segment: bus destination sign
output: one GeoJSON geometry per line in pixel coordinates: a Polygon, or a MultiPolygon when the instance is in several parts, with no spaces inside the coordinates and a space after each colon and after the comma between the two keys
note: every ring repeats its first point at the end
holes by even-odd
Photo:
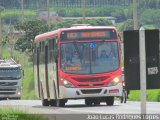
{"type": "Polygon", "coordinates": [[[61,32],[61,39],[62,41],[67,40],[82,40],[86,39],[89,40],[87,39],[95,40],[100,39],[100,40],[104,39],[102,40],[107,39],[114,39],[118,36],[116,36],[116,32],[113,30],[91,30],[85,31],[87,30],[83,31],[85,30],[81,31],[65,31],[61,32]]]}

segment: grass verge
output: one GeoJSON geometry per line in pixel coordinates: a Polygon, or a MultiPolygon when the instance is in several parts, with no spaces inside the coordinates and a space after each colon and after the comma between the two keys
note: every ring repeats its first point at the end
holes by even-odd
{"type": "Polygon", "coordinates": [[[41,115],[28,114],[23,111],[18,110],[13,108],[0,108],[0,119],[5,120],[48,120],[41,115]]]}
{"type": "Polygon", "coordinates": [[[22,80],[22,99],[36,99],[34,87],[34,80],[33,69],[32,65],[28,65],[24,67],[24,76],[22,80]]]}
{"type": "MultiPolygon", "coordinates": [[[[158,89],[154,89],[156,90],[147,90],[146,97],[146,99],[147,101],[160,102],[160,90],[158,89]]],[[[129,100],[134,101],[140,101],[140,96],[141,98],[140,93],[141,95],[140,90],[131,90],[129,96],[128,95],[129,99],[129,100]]]]}

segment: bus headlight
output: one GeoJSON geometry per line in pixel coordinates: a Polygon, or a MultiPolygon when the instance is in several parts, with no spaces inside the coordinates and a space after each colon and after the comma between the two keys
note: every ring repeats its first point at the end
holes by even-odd
{"type": "Polygon", "coordinates": [[[107,86],[107,87],[112,86],[114,86],[121,82],[121,81],[119,77],[115,77],[112,81],[110,81],[108,85],[107,86]]]}
{"type": "Polygon", "coordinates": [[[21,92],[19,91],[16,93],[19,95],[21,95],[21,92]]]}
{"type": "Polygon", "coordinates": [[[65,87],[70,88],[74,88],[74,85],[70,82],[66,80],[64,80],[63,83],[65,87]]]}
{"type": "Polygon", "coordinates": [[[21,95],[21,90],[18,90],[16,91],[17,95],[21,95]]]}

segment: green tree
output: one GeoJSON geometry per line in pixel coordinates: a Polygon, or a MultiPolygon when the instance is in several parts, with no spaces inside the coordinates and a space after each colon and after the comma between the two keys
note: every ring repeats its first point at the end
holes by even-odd
{"type": "Polygon", "coordinates": [[[157,9],[148,9],[144,11],[141,16],[141,20],[142,24],[154,24],[155,27],[159,28],[160,26],[160,9],[156,10],[157,9]]]}
{"type": "MultiPolygon", "coordinates": [[[[109,26],[113,25],[111,21],[109,20],[104,19],[100,18],[101,19],[92,19],[86,20],[86,22],[84,23],[89,24],[95,26],[109,26]]],[[[82,24],[82,19],[78,20],[62,20],[57,24],[55,25],[55,29],[59,28],[68,27],[72,26],[72,24],[82,24]]]]}
{"type": "Polygon", "coordinates": [[[24,21],[24,23],[19,23],[14,26],[16,30],[20,31],[24,31],[25,34],[16,41],[15,45],[15,49],[17,50],[21,50],[23,52],[27,50],[27,49],[30,50],[31,50],[31,40],[34,40],[35,36],[41,33],[43,33],[47,31],[48,29],[47,23],[44,21],[37,20],[33,20],[31,21],[24,21]]]}
{"type": "Polygon", "coordinates": [[[93,25],[97,26],[95,25],[100,26],[109,26],[113,25],[111,21],[110,20],[106,20],[106,19],[101,18],[99,19],[92,19],[85,21],[89,24],[93,25]]]}
{"type": "MultiPolygon", "coordinates": [[[[24,23],[20,23],[15,25],[15,28],[20,31],[24,31],[25,33],[25,35],[24,35],[17,40],[15,44],[15,49],[17,50],[21,50],[23,52],[27,50],[27,48],[30,52],[31,48],[31,40],[34,40],[35,36],[42,33],[47,32],[48,29],[47,24],[46,22],[38,20],[35,20],[31,21],[25,21],[24,23]]],[[[54,25],[51,25],[52,28],[56,29],[65,27],[69,27],[73,25],[71,24],[81,24],[82,22],[82,20],[61,20],[58,24],[54,25]]],[[[86,20],[86,24],[88,24],[100,26],[108,26],[112,25],[112,22],[108,20],[104,19],[93,19],[89,20],[86,20]]]]}
{"type": "Polygon", "coordinates": [[[119,32],[120,30],[121,32],[127,30],[133,30],[133,20],[131,19],[129,19],[124,22],[123,23],[119,28],[119,32]]]}

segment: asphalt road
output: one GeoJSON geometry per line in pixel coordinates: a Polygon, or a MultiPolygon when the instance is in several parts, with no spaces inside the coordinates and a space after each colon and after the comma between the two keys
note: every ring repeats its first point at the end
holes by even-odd
{"type": "MultiPolygon", "coordinates": [[[[66,120],[72,120],[70,117],[76,117],[76,119],[72,119],[74,120],[91,119],[91,118],[94,119],[99,120],[98,118],[96,119],[96,117],[100,117],[98,116],[90,116],[88,115],[105,114],[140,114],[141,112],[140,106],[140,102],[135,102],[127,101],[127,103],[125,105],[123,102],[123,104],[118,101],[115,101],[115,104],[112,106],[106,106],[106,104],[104,103],[102,103],[98,106],[93,106],[89,107],[84,104],[84,100],[69,100],[65,107],[64,108],[60,107],[42,107],[41,105],[41,101],[39,100],[2,100],[4,101],[0,101],[0,108],[12,108],[24,111],[30,114],[43,114],[47,116],[48,117],[52,118],[52,120],[60,120],[64,118],[57,119],[59,118],[57,117],[64,117],[65,119],[66,120]],[[83,117],[78,119],[77,114],[83,117]],[[55,117],[52,116],[54,115],[59,115],[55,117]],[[66,114],[69,118],[68,119],[66,118],[66,114]]],[[[160,102],[147,102],[147,114],[160,114],[160,102]]],[[[160,118],[160,116],[159,115],[157,120],[159,120],[160,118]]],[[[115,117],[113,116],[106,116],[109,117],[115,117]]],[[[106,119],[108,120],[110,118],[106,119]]]]}

